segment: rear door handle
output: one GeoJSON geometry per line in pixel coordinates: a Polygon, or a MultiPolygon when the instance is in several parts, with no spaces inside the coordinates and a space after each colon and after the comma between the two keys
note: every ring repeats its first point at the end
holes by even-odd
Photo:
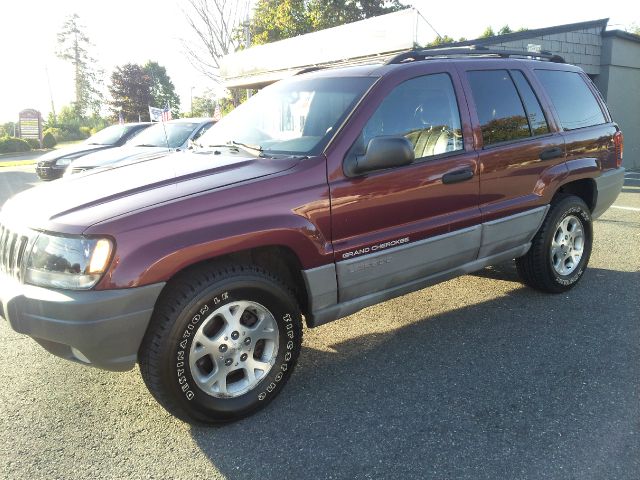
{"type": "Polygon", "coordinates": [[[474,176],[474,172],[470,169],[461,170],[452,172],[443,175],[442,180],[443,184],[450,184],[464,181],[470,179],[474,176]]]}
{"type": "Polygon", "coordinates": [[[547,149],[546,149],[541,152],[539,156],[540,160],[549,160],[557,158],[563,156],[563,149],[559,147],[555,147],[547,149]]]}

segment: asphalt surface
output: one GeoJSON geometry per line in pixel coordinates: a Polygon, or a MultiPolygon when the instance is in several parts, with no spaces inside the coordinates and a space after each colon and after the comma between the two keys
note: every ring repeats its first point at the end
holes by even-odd
{"type": "MultiPolygon", "coordinates": [[[[640,479],[640,174],[631,174],[617,203],[595,223],[595,242],[589,270],[573,291],[560,295],[544,295],[521,286],[510,263],[487,269],[382,304],[313,330],[306,330],[300,363],[285,390],[267,409],[244,421],[218,428],[191,427],[174,419],[158,406],[145,388],[137,369],[121,374],[87,368],[52,357],[31,340],[0,324],[0,479],[181,478],[276,479],[299,478],[568,479],[640,479]]],[[[38,183],[29,168],[0,169],[0,202],[29,183],[38,183]]]]}

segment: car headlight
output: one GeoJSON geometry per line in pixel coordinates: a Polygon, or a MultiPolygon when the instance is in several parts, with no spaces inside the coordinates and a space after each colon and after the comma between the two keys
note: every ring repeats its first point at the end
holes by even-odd
{"type": "Polygon", "coordinates": [[[57,166],[68,166],[74,159],[74,157],[64,157],[57,159],[55,163],[56,163],[57,166]]]}
{"type": "Polygon", "coordinates": [[[96,285],[108,266],[113,250],[113,244],[111,240],[103,238],[69,237],[40,233],[32,248],[26,264],[25,275],[25,281],[33,285],[65,289],[84,290],[89,289],[96,285]]]}

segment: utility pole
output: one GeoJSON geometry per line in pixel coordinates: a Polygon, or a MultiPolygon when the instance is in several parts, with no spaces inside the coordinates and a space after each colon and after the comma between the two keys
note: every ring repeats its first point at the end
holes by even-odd
{"type": "Polygon", "coordinates": [[[50,97],[51,105],[51,110],[53,118],[57,120],[53,98],[51,85],[50,78],[48,70],[48,68],[45,64],[45,69],[47,80],[50,97]]]}
{"type": "MultiPolygon", "coordinates": [[[[250,48],[251,42],[251,41],[250,23],[248,13],[245,20],[243,24],[245,36],[245,48],[250,48]]],[[[251,89],[246,90],[247,98],[248,100],[251,96],[251,92],[252,93],[251,89]]]]}

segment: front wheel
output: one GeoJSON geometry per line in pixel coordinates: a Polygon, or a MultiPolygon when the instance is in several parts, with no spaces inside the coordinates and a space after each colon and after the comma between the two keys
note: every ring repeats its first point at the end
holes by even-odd
{"type": "Polygon", "coordinates": [[[302,336],[301,314],[294,297],[285,285],[267,272],[255,266],[234,266],[220,269],[203,268],[191,271],[170,283],[157,306],[139,352],[140,369],[144,380],[150,391],[163,407],[182,420],[216,423],[232,421],[248,416],[263,407],[277,395],[291,375],[300,351],[302,336]]]}
{"type": "Polygon", "coordinates": [[[516,259],[516,265],[519,276],[525,284],[542,291],[553,293],[559,293],[569,290],[580,280],[587,266],[591,254],[593,238],[592,221],[590,211],[584,201],[577,196],[567,195],[558,198],[554,201],[540,229],[534,237],[529,252],[524,256],[516,259]]]}

